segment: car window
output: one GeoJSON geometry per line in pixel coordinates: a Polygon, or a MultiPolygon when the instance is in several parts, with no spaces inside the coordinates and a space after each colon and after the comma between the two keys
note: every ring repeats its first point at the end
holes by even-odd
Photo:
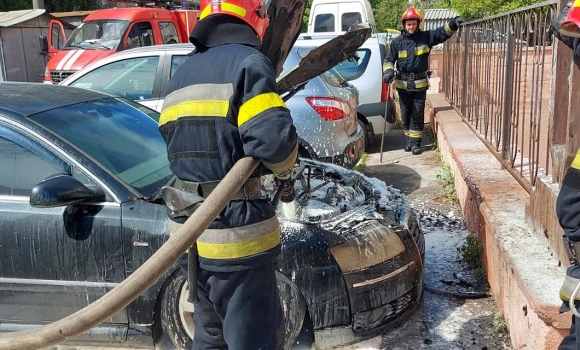
{"type": "Polygon", "coordinates": [[[357,49],[357,55],[358,59],[354,60],[346,60],[340,63],[335,67],[341,75],[350,81],[355,80],[362,76],[368,66],[370,59],[371,55],[371,51],[368,49],[357,49]]]}
{"type": "Polygon", "coordinates": [[[97,68],[81,77],[69,85],[83,88],[106,92],[134,100],[146,100],[153,97],[153,89],[159,61],[159,56],[149,56],[126,59],[111,63],[97,68]]]}
{"type": "Polygon", "coordinates": [[[46,162],[36,154],[6,137],[0,135],[0,164],[2,164],[2,171],[0,171],[0,195],[29,196],[33,187],[46,178],[56,174],[62,173],[62,171],[54,166],[46,162]]]}
{"type": "Polygon", "coordinates": [[[362,17],[360,13],[358,12],[346,12],[342,14],[341,19],[341,25],[342,31],[348,31],[348,30],[353,24],[358,23],[362,23],[362,17]]]}
{"type": "Polygon", "coordinates": [[[167,156],[166,145],[159,132],[157,122],[146,114],[115,98],[107,98],[100,100],[74,104],[36,114],[27,118],[59,136],[68,143],[77,148],[109,172],[137,190],[146,197],[151,195],[168,182],[173,176],[169,168],[169,162],[167,156]]]}
{"type": "Polygon", "coordinates": [[[179,39],[178,34],[176,28],[174,24],[170,22],[161,22],[160,21],[159,26],[162,36],[162,40],[164,44],[175,44],[179,42],[179,39]]]}
{"type": "Polygon", "coordinates": [[[189,57],[188,55],[173,55],[171,61],[171,66],[170,77],[173,77],[174,74],[177,70],[189,57]]]}
{"type": "Polygon", "coordinates": [[[152,27],[150,22],[140,22],[134,24],[130,30],[127,38],[125,44],[126,48],[129,49],[138,47],[149,46],[154,45],[154,40],[152,27]]]}
{"type": "Polygon", "coordinates": [[[334,32],[335,30],[335,18],[333,14],[320,14],[315,17],[314,32],[334,32]]]}
{"type": "Polygon", "coordinates": [[[325,83],[331,86],[342,87],[346,86],[344,85],[346,80],[335,68],[331,68],[331,69],[321,74],[320,77],[325,83]]]}

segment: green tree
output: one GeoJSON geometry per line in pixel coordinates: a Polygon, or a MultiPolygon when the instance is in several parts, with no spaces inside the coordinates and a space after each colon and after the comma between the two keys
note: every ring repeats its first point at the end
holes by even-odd
{"type": "Polygon", "coordinates": [[[28,9],[32,8],[32,1],[30,0],[0,0],[0,12],[3,12],[17,10],[28,9]]]}
{"type": "Polygon", "coordinates": [[[545,0],[481,0],[477,1],[469,0],[451,0],[449,6],[457,10],[461,16],[463,16],[469,19],[481,18],[497,14],[521,7],[543,2],[545,0]]]}
{"type": "MultiPolygon", "coordinates": [[[[58,12],[75,11],[92,10],[97,9],[96,0],[44,0],[44,5],[47,12],[58,12]]],[[[0,10],[1,12],[17,10],[30,9],[32,8],[32,0],[0,0],[0,10]]]]}
{"type": "Polygon", "coordinates": [[[401,29],[402,27],[400,20],[401,16],[405,10],[409,7],[409,0],[381,0],[373,10],[376,24],[378,32],[383,32],[387,29],[401,29]]]}

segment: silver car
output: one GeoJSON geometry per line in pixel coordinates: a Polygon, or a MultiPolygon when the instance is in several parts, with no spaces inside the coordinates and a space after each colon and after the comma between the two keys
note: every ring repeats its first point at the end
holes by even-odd
{"type": "MultiPolygon", "coordinates": [[[[299,91],[289,98],[286,103],[292,114],[300,139],[300,156],[333,163],[350,168],[356,164],[364,151],[364,139],[362,129],[357,125],[356,110],[358,103],[358,90],[346,81],[336,71],[330,70],[311,80],[299,91]]],[[[59,84],[64,85],[86,88],[126,97],[158,111],[162,108],[166,87],[169,80],[195,47],[189,43],[178,45],[164,45],[145,47],[124,51],[98,61],[82,69],[59,84]]],[[[300,57],[296,51],[292,50],[283,68],[289,69],[300,61],[300,57]]]]}

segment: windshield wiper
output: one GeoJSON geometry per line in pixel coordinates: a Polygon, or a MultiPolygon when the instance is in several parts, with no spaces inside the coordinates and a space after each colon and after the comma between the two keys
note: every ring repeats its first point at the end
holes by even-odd
{"type": "Polygon", "coordinates": [[[163,187],[171,185],[176,179],[175,175],[174,177],[173,175],[170,180],[163,186],[161,187],[152,194],[145,199],[146,201],[151,202],[155,202],[161,198],[161,191],[163,187]]]}
{"type": "Polygon", "coordinates": [[[94,42],[93,42],[88,46],[90,47],[92,45],[96,45],[101,48],[103,48],[107,50],[113,50],[107,46],[106,46],[101,43],[97,41],[94,42]]]}

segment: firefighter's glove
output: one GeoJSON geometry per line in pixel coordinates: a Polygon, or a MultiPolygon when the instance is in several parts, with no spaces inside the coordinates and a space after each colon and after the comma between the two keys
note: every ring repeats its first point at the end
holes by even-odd
{"type": "Polygon", "coordinates": [[[458,27],[461,26],[465,21],[466,20],[462,17],[458,16],[454,18],[449,22],[449,26],[451,30],[456,31],[460,28],[458,27]]]}
{"type": "Polygon", "coordinates": [[[389,84],[393,81],[394,77],[394,72],[391,70],[387,70],[383,75],[383,82],[389,84]]]}
{"type": "Polygon", "coordinates": [[[294,187],[294,183],[292,180],[288,179],[289,180],[282,180],[281,183],[281,187],[280,189],[281,193],[280,197],[280,201],[284,203],[288,203],[293,202],[296,196],[294,187]]]}

